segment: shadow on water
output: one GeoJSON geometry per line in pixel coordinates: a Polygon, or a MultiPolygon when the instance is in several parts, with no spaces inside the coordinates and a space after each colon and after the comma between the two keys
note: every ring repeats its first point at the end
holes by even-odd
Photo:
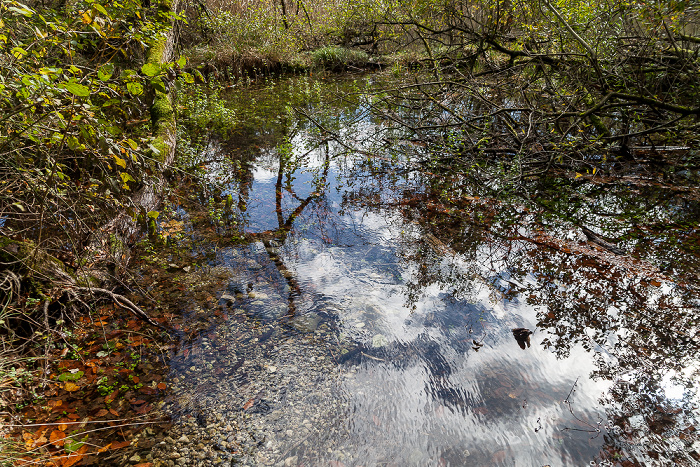
{"type": "Polygon", "coordinates": [[[239,425],[238,434],[226,438],[221,457],[250,465],[581,465],[593,462],[605,465],[693,465],[700,461],[698,434],[698,242],[700,238],[698,194],[692,183],[672,185],[633,175],[621,178],[552,176],[515,189],[492,186],[466,174],[437,175],[391,151],[373,158],[357,148],[377,125],[360,96],[352,98],[363,84],[353,81],[320,82],[297,77],[259,89],[242,89],[230,98],[241,120],[230,140],[210,140],[205,166],[209,184],[184,183],[176,206],[158,220],[180,262],[193,262],[193,271],[181,275],[173,307],[187,315],[191,336],[171,361],[177,393],[173,406],[182,413],[214,413],[239,425]],[[302,106],[320,125],[289,112],[287,104],[302,106]],[[347,145],[329,139],[330,133],[346,138],[347,145]]]}

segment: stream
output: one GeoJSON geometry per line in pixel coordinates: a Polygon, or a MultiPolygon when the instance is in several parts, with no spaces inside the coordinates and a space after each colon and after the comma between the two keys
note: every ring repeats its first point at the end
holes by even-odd
{"type": "MultiPolygon", "coordinates": [[[[234,88],[223,96],[237,119],[225,138],[212,136],[192,164],[201,167],[204,182],[184,182],[171,207],[157,217],[175,286],[150,289],[185,319],[178,351],[170,357],[173,393],[165,408],[176,418],[172,438],[157,447],[168,465],[391,466],[470,466],[699,465],[697,382],[700,344],[697,327],[700,238],[696,172],[673,173],[660,184],[633,167],[622,180],[558,175],[513,191],[468,175],[438,171],[391,144],[382,151],[376,131],[387,123],[372,115],[360,91],[383,78],[370,76],[332,79],[299,77],[234,88]]],[[[414,155],[421,145],[408,142],[414,155]]]]}

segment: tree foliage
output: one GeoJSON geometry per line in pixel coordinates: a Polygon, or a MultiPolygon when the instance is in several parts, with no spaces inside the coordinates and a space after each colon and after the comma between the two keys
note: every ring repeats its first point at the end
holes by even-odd
{"type": "Polygon", "coordinates": [[[161,37],[170,22],[169,13],[158,8],[144,8],[140,2],[132,0],[100,3],[92,0],[62,3],[47,6],[43,3],[26,4],[4,0],[0,4],[0,160],[0,230],[5,235],[42,241],[51,237],[52,247],[57,250],[71,249],[86,241],[91,231],[114,217],[115,210],[130,204],[127,196],[154,170],[153,157],[157,151],[150,144],[147,112],[156,92],[164,92],[169,84],[167,68],[153,63],[143,64],[146,49],[161,37]]]}

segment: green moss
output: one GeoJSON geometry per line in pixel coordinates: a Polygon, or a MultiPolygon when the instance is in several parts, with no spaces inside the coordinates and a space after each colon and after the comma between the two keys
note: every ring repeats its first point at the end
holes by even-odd
{"type": "Polygon", "coordinates": [[[164,62],[164,57],[166,50],[168,39],[166,35],[161,35],[151,43],[147,55],[147,63],[160,64],[164,62]]]}

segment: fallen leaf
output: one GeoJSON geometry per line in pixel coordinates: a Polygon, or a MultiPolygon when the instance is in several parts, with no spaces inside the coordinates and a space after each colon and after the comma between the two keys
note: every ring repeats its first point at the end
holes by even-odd
{"type": "Polygon", "coordinates": [[[243,406],[243,410],[247,410],[248,409],[254,405],[254,399],[249,399],[243,406]]]}
{"type": "Polygon", "coordinates": [[[85,457],[85,453],[88,451],[88,446],[84,444],[84,445],[80,447],[77,451],[73,453],[68,455],[64,460],[62,464],[63,467],[70,467],[76,464],[85,457]]]}
{"type": "Polygon", "coordinates": [[[119,393],[119,389],[117,389],[109,395],[105,397],[105,403],[108,404],[112,403],[115,400],[119,393]]]}
{"type": "Polygon", "coordinates": [[[60,430],[54,430],[50,435],[50,443],[57,447],[60,447],[64,445],[65,441],[65,432],[60,430]]]}
{"type": "Polygon", "coordinates": [[[64,389],[69,392],[74,392],[81,388],[73,382],[66,382],[64,386],[64,389]]]}
{"type": "Polygon", "coordinates": [[[130,445],[130,441],[126,440],[128,441],[119,442],[115,442],[111,443],[111,449],[115,449],[113,450],[120,449],[126,447],[130,445]]]}
{"type": "Polygon", "coordinates": [[[109,409],[109,411],[112,415],[116,416],[120,416],[119,415],[117,411],[113,409],[109,409]]]}
{"type": "Polygon", "coordinates": [[[97,452],[100,453],[107,451],[112,445],[114,443],[110,443],[105,446],[101,448],[98,448],[97,452]]]}
{"type": "Polygon", "coordinates": [[[103,417],[110,413],[109,412],[109,411],[105,409],[101,409],[94,415],[97,417],[103,417]]]}
{"type": "Polygon", "coordinates": [[[80,416],[74,413],[70,413],[72,414],[68,414],[67,417],[72,420],[76,420],[80,418],[80,416]]]}
{"type": "Polygon", "coordinates": [[[47,438],[43,435],[38,438],[35,441],[33,446],[36,447],[45,445],[48,441],[47,438]]]}
{"type": "Polygon", "coordinates": [[[164,390],[168,387],[167,386],[165,383],[161,382],[157,384],[157,388],[160,390],[164,390]]]}

